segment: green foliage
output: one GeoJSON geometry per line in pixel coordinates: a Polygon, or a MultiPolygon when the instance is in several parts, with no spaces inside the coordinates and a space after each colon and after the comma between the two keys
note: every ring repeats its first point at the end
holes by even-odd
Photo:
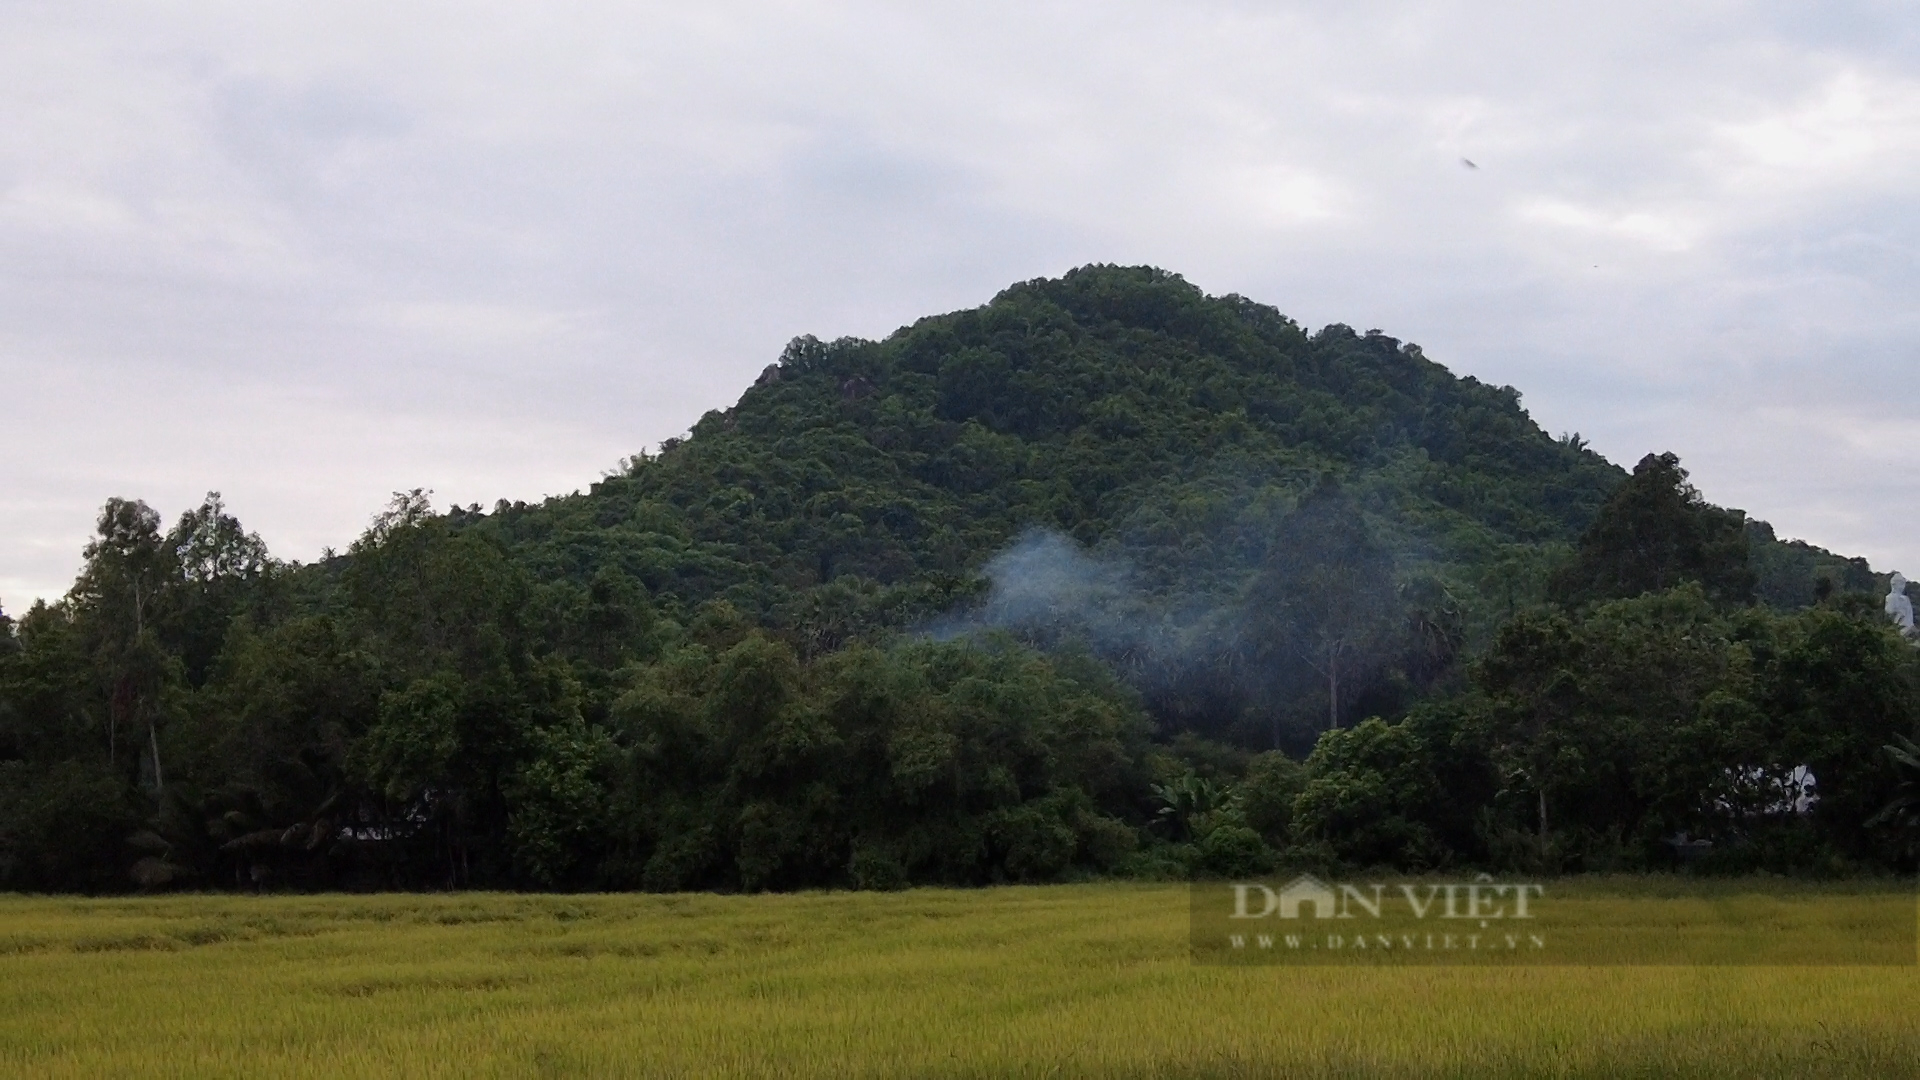
{"type": "Polygon", "coordinates": [[[699,644],[676,649],[615,704],[613,715],[624,744],[633,747],[623,799],[625,862],[649,888],[721,883],[760,888],[844,883],[875,889],[928,881],[1049,880],[1075,865],[1111,865],[1132,848],[1132,833],[1112,815],[1126,810],[1130,766],[1145,745],[1145,721],[1120,689],[1104,679],[1086,680],[1012,644],[906,643],[885,651],[856,647],[809,666],[756,630],[720,653],[699,644]],[[692,848],[678,839],[696,820],[714,824],[692,848]]]}
{"type": "Polygon", "coordinates": [[[1895,831],[1909,858],[1920,848],[1920,744],[1903,736],[1896,736],[1894,743],[1884,747],[1899,777],[1892,799],[1876,814],[1863,824],[1869,829],[1887,826],[1895,831]]]}
{"type": "Polygon", "coordinates": [[[455,757],[460,749],[459,715],[462,703],[462,687],[455,677],[445,674],[413,681],[404,688],[381,695],[377,721],[356,744],[352,766],[356,778],[387,798],[403,802],[415,800],[447,782],[455,757]]]}
{"type": "Polygon", "coordinates": [[[517,870],[530,880],[546,888],[566,882],[581,857],[596,854],[596,840],[607,818],[607,777],[617,761],[618,749],[605,732],[575,720],[530,733],[530,757],[520,765],[504,790],[511,809],[507,821],[507,838],[517,870]]]}
{"type": "Polygon", "coordinates": [[[1646,458],[1630,480],[1574,437],[1554,440],[1529,420],[1516,391],[1455,377],[1411,344],[1337,325],[1310,334],[1272,309],[1149,268],[1091,267],[1011,287],[984,307],[921,320],[880,341],[797,339],[739,400],[576,496],[434,513],[425,491],[399,492],[347,552],[307,567],[277,563],[213,493],[170,528],[143,502],[109,499],[70,594],[0,624],[0,888],[893,888],[1121,875],[1243,874],[1273,861],[1593,865],[1657,861],[1674,830],[1709,837],[1753,866],[1892,865],[1912,855],[1878,815],[1906,782],[1883,748],[1912,726],[1914,650],[1885,624],[1872,571],[1704,503],[1671,454],[1646,458]],[[993,614],[1015,584],[1040,613],[1024,622],[993,614]],[[1054,562],[1000,561],[1037,535],[1054,562]]]}
{"type": "Polygon", "coordinates": [[[1757,579],[1749,566],[1749,547],[1743,514],[1709,505],[1690,483],[1675,454],[1667,453],[1643,457],[1631,476],[1610,497],[1580,541],[1576,558],[1555,583],[1557,596],[1569,605],[1663,591],[1689,581],[1698,583],[1710,598],[1725,603],[1750,603],[1757,579]]]}
{"type": "Polygon", "coordinates": [[[1257,832],[1245,825],[1227,824],[1208,832],[1198,843],[1199,867],[1203,873],[1226,878],[1245,878],[1267,872],[1274,865],[1274,855],[1257,832]]]}
{"type": "Polygon", "coordinates": [[[1262,754],[1254,759],[1236,789],[1242,814],[1247,825],[1271,845],[1284,846],[1292,832],[1294,819],[1293,808],[1307,781],[1307,771],[1304,765],[1276,751],[1262,754]]]}
{"type": "Polygon", "coordinates": [[[1152,792],[1157,804],[1156,819],[1166,824],[1176,840],[1193,839],[1207,834],[1212,819],[1220,814],[1234,809],[1231,787],[1189,772],[1162,784],[1153,785],[1152,792]]]}
{"type": "Polygon", "coordinates": [[[1533,832],[1540,857],[1659,862],[1664,838],[1682,833],[1724,844],[1755,844],[1809,822],[1826,851],[1853,859],[1887,856],[1865,824],[1886,800],[1894,780],[1880,747],[1914,722],[1911,692],[1917,656],[1878,612],[1864,604],[1825,606],[1786,616],[1753,610],[1728,614],[1695,584],[1600,605],[1581,616],[1550,614],[1516,619],[1477,666],[1471,724],[1500,773],[1502,814],[1533,832]],[[1796,777],[1808,770],[1817,780],[1817,801],[1806,811],[1796,777]]]}
{"type": "Polygon", "coordinates": [[[1372,717],[1353,728],[1325,733],[1306,764],[1307,780],[1293,807],[1294,834],[1300,841],[1327,846],[1342,859],[1360,865],[1388,864],[1418,869],[1432,868],[1446,861],[1449,853],[1431,823],[1444,815],[1444,807],[1451,796],[1434,767],[1435,755],[1411,723],[1390,724],[1372,717]]]}
{"type": "MultiPolygon", "coordinates": [[[[1333,481],[1319,484],[1293,513],[1284,518],[1271,546],[1266,564],[1251,586],[1247,606],[1255,639],[1269,644],[1266,658],[1283,669],[1288,661],[1305,666],[1326,690],[1328,730],[1341,726],[1343,683],[1351,696],[1353,683],[1363,684],[1389,655],[1388,641],[1400,628],[1402,614],[1396,593],[1392,560],[1378,545],[1357,508],[1333,481]]],[[[1274,746],[1280,746],[1280,731],[1275,731],[1274,746]]]]}
{"type": "Polygon", "coordinates": [[[131,884],[126,871],[140,854],[125,842],[138,828],[141,820],[138,804],[125,784],[97,763],[65,761],[46,769],[16,760],[0,762],[0,887],[10,890],[55,888],[87,892],[117,891],[131,884]]]}
{"type": "Polygon", "coordinates": [[[1843,558],[1799,540],[1779,541],[1770,523],[1749,519],[1746,524],[1750,565],[1756,574],[1756,599],[1774,609],[1785,611],[1806,609],[1843,593],[1885,593],[1885,582],[1874,574],[1864,558],[1843,558]]]}

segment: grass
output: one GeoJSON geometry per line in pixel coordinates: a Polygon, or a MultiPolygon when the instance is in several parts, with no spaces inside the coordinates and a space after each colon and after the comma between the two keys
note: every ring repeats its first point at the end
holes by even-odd
{"type": "MultiPolygon", "coordinates": [[[[269,897],[184,896],[107,900],[0,897],[0,1073],[36,1076],[1030,1076],[1920,1076],[1920,967],[1584,967],[1384,966],[1240,967],[1191,963],[1186,887],[1107,884],[885,894],[544,896],[496,895],[269,897]]],[[[1638,880],[1571,883],[1555,893],[1655,922],[1702,895],[1685,882],[1638,880]]],[[[1722,908],[1741,888],[1718,883],[1705,891],[1722,908]]],[[[1809,900],[1850,890],[1796,887],[1809,900]]]]}

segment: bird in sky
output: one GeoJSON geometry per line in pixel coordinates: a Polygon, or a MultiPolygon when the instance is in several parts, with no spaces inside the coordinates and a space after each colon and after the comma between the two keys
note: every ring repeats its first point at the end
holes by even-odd
{"type": "Polygon", "coordinates": [[[1479,171],[1479,167],[1477,164],[1468,158],[1462,157],[1460,160],[1462,165],[1471,170],[1479,171]]]}

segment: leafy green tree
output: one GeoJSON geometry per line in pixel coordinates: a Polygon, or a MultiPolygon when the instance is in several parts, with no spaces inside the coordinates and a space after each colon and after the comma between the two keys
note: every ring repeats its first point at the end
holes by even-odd
{"type": "Polygon", "coordinates": [[[90,641],[95,666],[106,684],[109,767],[117,762],[120,733],[144,728],[149,754],[142,762],[146,783],[155,793],[164,793],[165,782],[159,735],[162,689],[175,673],[153,623],[177,565],[159,530],[160,516],[143,502],[110,499],[99,516],[95,537],[84,550],[85,566],[68,600],[90,641]]]}
{"type": "Polygon", "coordinates": [[[1308,780],[1305,766],[1277,751],[1271,751],[1255,757],[1236,788],[1245,820],[1270,846],[1285,846],[1292,832],[1294,804],[1308,780]]]}
{"type": "Polygon", "coordinates": [[[209,492],[200,506],[185,513],[162,541],[172,573],[163,590],[164,607],[159,613],[160,630],[170,652],[180,656],[188,683],[198,686],[206,680],[232,619],[256,600],[260,585],[275,568],[259,535],[247,532],[236,518],[227,513],[219,492],[209,492]]]}
{"type": "Polygon", "coordinates": [[[508,783],[506,794],[511,806],[506,830],[516,866],[529,882],[549,888],[567,881],[583,858],[590,858],[602,851],[598,840],[607,812],[608,779],[617,749],[604,731],[575,720],[531,732],[532,752],[508,783]]]}
{"type": "Polygon", "coordinates": [[[1452,854],[1432,824],[1449,795],[1433,766],[1435,757],[1416,728],[1404,722],[1392,725],[1371,717],[1352,728],[1324,733],[1306,765],[1307,779],[1292,808],[1295,837],[1302,843],[1323,845],[1341,859],[1359,865],[1391,864],[1416,869],[1431,868],[1446,863],[1452,854]]]}
{"type": "Polygon", "coordinates": [[[1888,854],[1866,823],[1887,804],[1898,784],[1898,770],[1883,748],[1915,728],[1916,651],[1881,613],[1877,596],[1850,593],[1842,602],[1815,608],[1796,616],[1764,673],[1759,703],[1762,714],[1780,719],[1781,741],[1798,762],[1809,767],[1817,780],[1818,798],[1813,815],[1823,839],[1845,857],[1875,859],[1888,854]]]}
{"type": "Polygon", "coordinates": [[[0,886],[10,890],[76,891],[90,893],[124,890],[130,883],[125,871],[130,861],[125,841],[141,824],[141,809],[127,785],[97,760],[73,759],[39,762],[0,759],[0,886]]]}
{"type": "MultiPolygon", "coordinates": [[[[333,616],[315,615],[293,619],[260,633],[243,619],[230,631],[209,680],[190,709],[182,763],[195,783],[193,805],[170,840],[183,851],[210,842],[218,852],[203,858],[214,881],[231,876],[241,888],[281,880],[328,886],[357,869],[334,848],[340,832],[363,821],[377,802],[352,773],[350,758],[378,714],[382,686],[376,663],[333,616]]],[[[391,883],[376,874],[368,883],[391,883]]]]}
{"type": "Polygon", "coordinates": [[[448,666],[470,678],[479,678],[512,660],[527,644],[521,616],[532,608],[524,573],[506,559],[498,547],[470,531],[454,530],[446,518],[432,517],[425,492],[400,493],[353,546],[343,582],[362,628],[375,638],[377,648],[402,670],[421,677],[448,666]]]}
{"type": "Polygon", "coordinates": [[[634,868],[648,888],[728,883],[755,889],[841,882],[889,888],[912,881],[957,883],[1048,879],[1077,864],[1111,865],[1132,848],[1132,833],[1112,815],[1125,809],[1129,766],[1144,739],[1143,725],[1116,687],[1087,671],[1088,682],[1006,642],[990,647],[924,642],[888,650],[850,649],[809,670],[784,648],[752,633],[718,654],[699,644],[671,651],[615,706],[616,739],[633,747],[631,776],[615,790],[616,816],[625,823],[613,865],[634,868]]]}
{"type": "Polygon", "coordinates": [[[1751,604],[1757,579],[1750,568],[1744,514],[1709,505],[1688,480],[1676,454],[1668,453],[1643,457],[1630,478],[1612,494],[1578,544],[1575,560],[1555,582],[1555,595],[1565,603],[1576,604],[1664,591],[1687,581],[1697,582],[1716,602],[1751,604]]]}
{"type": "Polygon", "coordinates": [[[1677,829],[1699,831],[1708,824],[1705,814],[1722,790],[1733,754],[1757,714],[1743,703],[1750,697],[1730,628],[1697,585],[1599,606],[1583,618],[1552,612],[1523,616],[1508,625],[1475,670],[1476,685],[1484,695],[1476,724],[1502,779],[1503,798],[1526,802],[1539,860],[1552,863],[1572,847],[1583,849],[1605,837],[1646,846],[1677,829]]]}
{"type": "Polygon", "coordinates": [[[1914,654],[1865,601],[1785,616],[1723,609],[1695,583],[1668,591],[1598,604],[1578,614],[1543,613],[1514,620],[1476,667],[1471,727],[1500,769],[1509,816],[1529,818],[1536,835],[1535,857],[1644,861],[1658,858],[1662,839],[1681,832],[1759,851],[1811,826],[1829,852],[1852,858],[1884,858],[1866,825],[1894,783],[1879,747],[1910,724],[1914,654]],[[1809,814],[1803,781],[1810,772],[1819,786],[1809,814]]]}

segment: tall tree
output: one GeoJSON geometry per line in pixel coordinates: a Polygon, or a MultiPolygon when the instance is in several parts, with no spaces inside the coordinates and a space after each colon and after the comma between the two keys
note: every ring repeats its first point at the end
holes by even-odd
{"type": "Polygon", "coordinates": [[[85,566],[68,599],[89,634],[97,668],[107,683],[108,753],[110,764],[116,757],[120,728],[144,726],[150,754],[151,784],[157,794],[165,788],[158,733],[159,693],[169,671],[168,659],[153,626],[162,595],[175,569],[175,560],[159,530],[160,516],[144,502],[114,498],[107,501],[97,522],[96,538],[84,549],[85,566]]]}
{"type": "Polygon", "coordinates": [[[183,661],[190,684],[203,684],[234,616],[246,606],[250,589],[273,567],[263,540],[228,513],[219,491],[208,493],[200,506],[184,513],[163,541],[173,572],[164,585],[167,593],[165,610],[159,614],[163,641],[183,661]]]}
{"type": "Polygon", "coordinates": [[[1663,591],[1687,581],[1698,582],[1710,598],[1720,603],[1751,604],[1757,579],[1750,567],[1744,513],[1710,505],[1691,484],[1675,453],[1644,456],[1628,479],[1612,494],[1580,541],[1574,562],[1555,578],[1554,598],[1575,605],[1604,599],[1626,598],[1663,591]]]}
{"type": "Polygon", "coordinates": [[[1399,603],[1391,558],[1374,539],[1357,506],[1334,479],[1322,480],[1284,521],[1270,543],[1266,563],[1248,591],[1246,605],[1256,651],[1283,663],[1289,658],[1307,665],[1327,688],[1328,729],[1341,726],[1343,698],[1352,695],[1378,667],[1397,628],[1399,603]]]}

